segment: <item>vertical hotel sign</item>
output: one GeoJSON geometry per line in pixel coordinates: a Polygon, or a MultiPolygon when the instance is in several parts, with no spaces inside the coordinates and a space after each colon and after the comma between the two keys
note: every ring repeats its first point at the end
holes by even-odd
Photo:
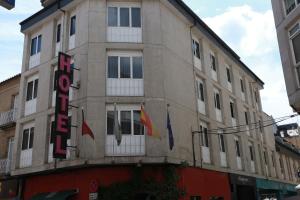
{"type": "Polygon", "coordinates": [[[56,101],[54,129],[54,139],[55,137],[53,152],[53,158],[65,159],[67,150],[67,140],[70,133],[70,127],[68,124],[68,118],[69,96],[69,91],[71,84],[71,56],[60,52],[58,58],[58,69],[56,79],[55,79],[57,87],[56,94],[56,101]]]}

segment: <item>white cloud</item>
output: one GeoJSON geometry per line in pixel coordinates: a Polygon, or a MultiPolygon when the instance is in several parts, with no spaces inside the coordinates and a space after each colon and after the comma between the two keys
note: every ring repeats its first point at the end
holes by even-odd
{"type": "Polygon", "coordinates": [[[274,117],[278,117],[290,114],[292,110],[289,105],[285,85],[278,48],[277,41],[276,31],[273,18],[273,14],[271,10],[263,12],[257,12],[247,5],[236,7],[230,7],[223,13],[213,17],[205,18],[204,20],[228,45],[232,47],[241,58],[265,83],[265,88],[262,90],[261,95],[263,103],[263,110],[274,117]]]}

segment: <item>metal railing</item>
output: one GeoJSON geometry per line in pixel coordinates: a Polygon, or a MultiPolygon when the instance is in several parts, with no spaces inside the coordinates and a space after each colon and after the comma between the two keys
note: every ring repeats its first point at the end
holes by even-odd
{"type": "Polygon", "coordinates": [[[10,160],[6,158],[7,159],[0,159],[0,174],[8,174],[10,171],[10,160]]]}
{"type": "Polygon", "coordinates": [[[0,127],[6,126],[12,123],[16,122],[17,113],[17,109],[15,108],[16,109],[12,109],[9,111],[0,113],[0,127]]]}

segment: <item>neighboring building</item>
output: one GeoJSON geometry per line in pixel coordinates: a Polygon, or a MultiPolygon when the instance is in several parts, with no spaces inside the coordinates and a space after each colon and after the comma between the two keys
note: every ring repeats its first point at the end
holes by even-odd
{"type": "Polygon", "coordinates": [[[18,192],[18,180],[11,177],[11,164],[13,157],[13,152],[14,140],[16,124],[16,118],[18,110],[18,97],[20,82],[20,74],[4,81],[0,82],[0,100],[1,98],[0,105],[0,199],[10,199],[17,196],[18,192]]]}
{"type": "MultiPolygon", "coordinates": [[[[262,112],[260,92],[264,84],[216,34],[180,0],[154,1],[143,0],[137,1],[73,0],[51,1],[43,1],[45,8],[21,23],[21,30],[25,36],[24,51],[20,91],[20,110],[16,133],[16,143],[14,151],[13,175],[24,177],[24,200],[28,200],[42,193],[61,191],[65,194],[74,195],[74,199],[87,199],[91,192],[87,186],[98,182],[105,186],[131,179],[131,172],[137,165],[149,176],[157,170],[156,178],[161,176],[160,169],[170,165],[177,167],[181,186],[185,187],[187,194],[183,199],[235,199],[252,200],[257,197],[256,179],[280,180],[268,155],[276,154],[273,129],[264,127],[264,122],[270,118],[262,112]],[[70,148],[66,160],[52,159],[53,143],[51,133],[55,102],[55,86],[54,81],[59,51],[65,52],[72,56],[73,66],[81,71],[74,70],[73,83],[78,89],[72,88],[70,94],[70,104],[85,110],[86,120],[95,134],[95,140],[81,134],[81,109],[72,108],[69,113],[72,130],[67,144],[78,147],[76,151],[70,148]],[[161,139],[147,136],[140,122],[140,109],[142,103],[161,135],[161,139]],[[114,108],[115,102],[122,131],[122,141],[119,147],[113,134],[114,108]],[[175,143],[174,149],[170,152],[166,125],[168,104],[175,143]],[[184,164],[189,164],[184,168],[178,168],[184,164]]],[[[293,181],[283,181],[283,185],[293,181]]]]}
{"type": "Polygon", "coordinates": [[[272,0],[272,4],[275,21],[280,52],[283,69],[286,85],[286,87],[290,105],[295,111],[300,112],[300,89],[299,91],[300,83],[300,4],[299,0],[272,0]]]}
{"type": "Polygon", "coordinates": [[[291,124],[287,124],[278,126],[278,130],[276,135],[280,137],[285,139],[286,140],[291,144],[295,146],[296,148],[300,149],[300,141],[299,128],[297,123],[293,123],[291,124]]]}

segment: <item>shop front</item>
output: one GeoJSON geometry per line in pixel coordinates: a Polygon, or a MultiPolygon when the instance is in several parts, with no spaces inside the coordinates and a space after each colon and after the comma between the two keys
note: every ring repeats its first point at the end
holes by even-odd
{"type": "Polygon", "coordinates": [[[232,200],[255,200],[256,198],[256,180],[254,177],[250,177],[236,174],[230,174],[230,182],[231,186],[232,200]]]}
{"type": "Polygon", "coordinates": [[[283,200],[284,198],[291,197],[297,195],[297,193],[295,187],[297,185],[293,185],[285,183],[269,180],[265,179],[261,179],[257,178],[256,180],[256,184],[258,199],[261,200],[270,199],[279,200],[283,200]]]}
{"type": "Polygon", "coordinates": [[[137,167],[138,166],[113,166],[86,168],[76,169],[53,173],[28,177],[24,181],[24,200],[70,199],[75,200],[98,200],[96,199],[107,200],[124,199],[124,195],[129,198],[135,200],[154,200],[163,195],[165,199],[176,199],[185,200],[196,199],[219,200],[230,200],[231,198],[228,174],[224,173],[197,168],[165,165],[148,165],[137,167]]]}

